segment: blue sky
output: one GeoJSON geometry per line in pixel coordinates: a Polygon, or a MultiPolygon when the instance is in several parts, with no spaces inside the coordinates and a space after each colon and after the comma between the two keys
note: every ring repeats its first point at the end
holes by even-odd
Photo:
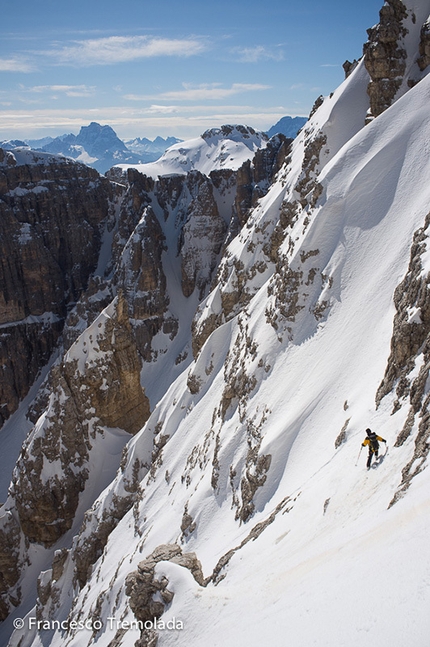
{"type": "Polygon", "coordinates": [[[243,123],[265,131],[284,115],[307,115],[318,95],[332,92],[344,78],[342,63],[361,56],[367,28],[377,23],[382,0],[363,0],[359,3],[348,0],[272,0],[266,3],[259,0],[128,0],[124,2],[117,0],[18,0],[3,3],[0,27],[0,139],[38,137],[73,132],[92,121],[111,125],[122,138],[173,135],[184,139],[196,136],[208,128],[228,123],[243,123]]]}

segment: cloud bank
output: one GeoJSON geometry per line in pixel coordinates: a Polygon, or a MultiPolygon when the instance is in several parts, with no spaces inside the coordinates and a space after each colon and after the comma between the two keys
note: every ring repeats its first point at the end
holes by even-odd
{"type": "Polygon", "coordinates": [[[201,53],[207,49],[207,45],[201,40],[196,38],[180,39],[157,38],[148,36],[112,36],[101,38],[73,41],[72,44],[54,48],[43,53],[48,56],[54,58],[57,64],[81,67],[87,67],[97,65],[108,65],[125,62],[129,62],[147,58],[164,57],[190,57],[201,53]]]}

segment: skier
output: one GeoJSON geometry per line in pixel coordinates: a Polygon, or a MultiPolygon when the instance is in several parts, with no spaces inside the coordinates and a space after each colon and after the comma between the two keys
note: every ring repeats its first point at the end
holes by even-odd
{"type": "Polygon", "coordinates": [[[367,469],[369,470],[371,466],[372,458],[374,455],[378,459],[379,447],[379,441],[386,444],[386,440],[381,437],[376,435],[377,434],[373,432],[368,427],[366,430],[367,438],[362,442],[362,447],[368,446],[369,452],[367,463],[367,469]]]}

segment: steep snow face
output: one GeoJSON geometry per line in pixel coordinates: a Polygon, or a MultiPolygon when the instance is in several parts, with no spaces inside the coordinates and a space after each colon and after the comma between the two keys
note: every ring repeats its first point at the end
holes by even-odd
{"type": "MultiPolygon", "coordinates": [[[[173,145],[164,154],[157,162],[132,166],[144,174],[156,178],[160,176],[172,174],[185,174],[192,170],[198,170],[207,175],[213,170],[228,169],[237,170],[247,160],[252,159],[257,150],[266,146],[268,138],[264,133],[258,132],[249,127],[224,125],[220,128],[215,128],[207,131],[200,137],[173,145]]],[[[131,165],[118,165],[122,168],[127,168],[131,165]]]]}

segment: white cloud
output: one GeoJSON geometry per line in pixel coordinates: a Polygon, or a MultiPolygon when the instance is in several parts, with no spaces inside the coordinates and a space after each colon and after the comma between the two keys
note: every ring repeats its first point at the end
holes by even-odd
{"type": "Polygon", "coordinates": [[[123,62],[128,62],[141,59],[168,56],[189,57],[203,52],[208,47],[203,41],[196,38],[184,39],[177,39],[157,38],[146,36],[113,36],[101,38],[75,41],[70,45],[54,48],[43,53],[55,58],[57,63],[85,67],[96,65],[108,65],[123,62]]]}
{"type": "Polygon", "coordinates": [[[47,92],[52,93],[62,93],[69,97],[85,97],[94,95],[95,91],[95,86],[77,85],[42,85],[40,86],[35,86],[29,89],[29,91],[37,93],[43,93],[47,92]]]}
{"type": "Polygon", "coordinates": [[[211,84],[203,84],[199,85],[183,84],[183,90],[165,92],[155,96],[128,94],[123,98],[134,101],[155,100],[180,101],[195,101],[218,100],[222,100],[234,95],[252,91],[258,91],[270,89],[271,86],[259,84],[253,84],[235,83],[229,88],[222,87],[221,84],[215,83],[211,84]]]}
{"type": "Polygon", "coordinates": [[[145,110],[146,114],[174,114],[178,112],[179,110],[177,106],[163,106],[154,104],[149,107],[149,108],[145,110]]]}
{"type": "Polygon", "coordinates": [[[0,58],[0,72],[14,72],[29,73],[34,71],[35,69],[34,65],[24,58],[20,57],[15,57],[11,58],[0,58]]]}
{"type": "Polygon", "coordinates": [[[135,108],[124,106],[109,107],[97,109],[63,109],[57,108],[28,110],[0,109],[0,137],[21,139],[43,136],[49,134],[54,136],[68,132],[79,132],[80,127],[93,121],[111,125],[122,138],[144,135],[148,137],[175,135],[184,139],[197,136],[210,127],[218,127],[226,123],[239,123],[249,125],[264,131],[286,114],[297,114],[283,107],[269,108],[261,108],[253,106],[217,105],[216,109],[209,112],[206,105],[194,105],[179,109],[173,106],[171,112],[163,112],[154,105],[149,109],[135,108]]]}
{"type": "Polygon", "coordinates": [[[253,47],[235,47],[230,50],[233,55],[237,57],[238,62],[249,63],[258,63],[256,62],[271,60],[276,61],[280,61],[284,60],[284,55],[282,50],[269,51],[265,46],[255,46],[253,47]]]}

